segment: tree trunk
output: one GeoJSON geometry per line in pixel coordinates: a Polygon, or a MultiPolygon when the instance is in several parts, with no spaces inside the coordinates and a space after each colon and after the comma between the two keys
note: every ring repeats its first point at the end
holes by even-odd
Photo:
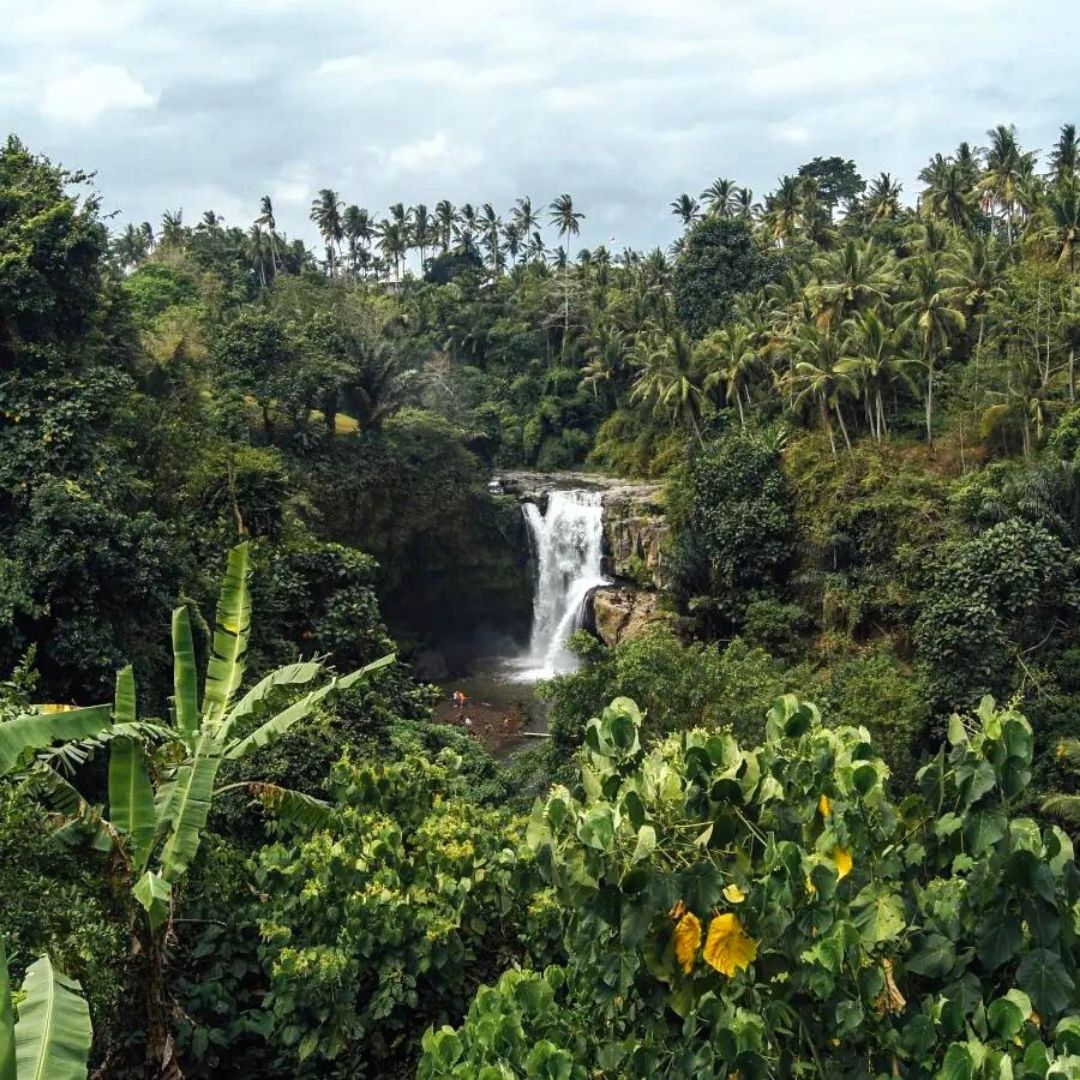
{"type": "Polygon", "coordinates": [[[825,399],[823,397],[819,399],[819,409],[822,421],[827,431],[832,456],[836,458],[836,449],[833,431],[830,417],[825,399]]]}
{"type": "Polygon", "coordinates": [[[149,1080],[179,1078],[181,1074],[175,1058],[175,1048],[169,1021],[169,1004],[165,970],[164,933],[151,931],[144,917],[140,912],[138,938],[143,960],[143,992],[146,1011],[147,1073],[149,1080]]]}
{"type": "Polygon", "coordinates": [[[834,406],[841,429],[846,447],[850,454],[852,451],[852,446],[844,419],[840,401],[837,399],[834,406]]]}
{"type": "Polygon", "coordinates": [[[928,357],[927,369],[928,373],[927,390],[925,406],[927,441],[928,446],[933,447],[932,418],[933,420],[933,387],[934,365],[932,357],[928,357]]]}
{"type": "Polygon", "coordinates": [[[878,430],[882,438],[887,435],[887,428],[884,416],[882,396],[880,387],[877,388],[876,395],[876,403],[878,426],[878,430]]]}
{"type": "Polygon", "coordinates": [[[737,401],[741,427],[745,429],[745,418],[742,400],[736,387],[736,392],[735,396],[737,401]]]}

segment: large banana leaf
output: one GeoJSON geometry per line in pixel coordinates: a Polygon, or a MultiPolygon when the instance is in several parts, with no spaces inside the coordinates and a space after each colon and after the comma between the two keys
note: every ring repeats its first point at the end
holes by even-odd
{"type": "Polygon", "coordinates": [[[109,816],[113,827],[131,837],[134,863],[138,870],[145,866],[154,842],[156,822],[153,790],[148,772],[145,754],[140,743],[133,739],[123,738],[112,741],[108,778],[109,800],[109,816]]]}
{"type": "Polygon", "coordinates": [[[166,812],[170,821],[170,834],[161,856],[162,874],[167,881],[174,882],[182,876],[196,855],[211,807],[215,780],[222,761],[218,744],[206,735],[200,737],[192,759],[179,767],[175,784],[166,812]]]}
{"type": "Polygon", "coordinates": [[[391,653],[343,677],[333,679],[319,689],[312,691],[280,713],[265,722],[247,736],[232,743],[227,749],[225,755],[228,760],[238,760],[254,750],[267,746],[278,740],[296,723],[309,715],[316,704],[332,692],[346,689],[370,674],[393,663],[396,657],[391,653]]]}
{"type": "Polygon", "coordinates": [[[188,610],[183,605],[172,612],[172,639],[174,658],[174,703],[177,727],[183,739],[192,747],[199,725],[198,688],[194,648],[188,610]]]}
{"type": "Polygon", "coordinates": [[[83,739],[91,737],[108,727],[112,707],[107,704],[58,712],[37,712],[24,715],[0,724],[0,777],[17,767],[27,752],[45,748],[58,741],[83,739]]]}
{"type": "Polygon", "coordinates": [[[247,791],[282,820],[311,829],[323,826],[328,820],[331,810],[330,804],[311,795],[268,782],[256,781],[245,781],[228,785],[218,791],[217,795],[240,789],[247,791]]]}
{"type": "Polygon", "coordinates": [[[15,1027],[17,1073],[19,1080],[85,1080],[92,1033],[88,1007],[82,996],[79,984],[56,971],[49,958],[45,956],[36,961],[27,971],[22,987],[26,996],[20,1005],[18,1022],[15,1027]]]}
{"type": "Polygon", "coordinates": [[[171,885],[158,873],[148,870],[142,876],[133,888],[133,894],[147,912],[152,929],[156,929],[163,924],[168,915],[172,892],[171,885]]]}
{"type": "Polygon", "coordinates": [[[0,1080],[16,1080],[16,1074],[14,1038],[14,1026],[11,993],[5,946],[3,936],[0,934],[0,1080]]]}
{"type": "Polygon", "coordinates": [[[232,729],[240,720],[253,713],[256,707],[276,687],[288,685],[304,685],[313,680],[323,669],[323,665],[316,661],[307,661],[281,667],[267,675],[251,688],[231,710],[225,719],[220,736],[222,740],[227,739],[232,729]]]}
{"type": "Polygon", "coordinates": [[[212,654],[209,660],[204,695],[204,730],[213,732],[223,720],[233,695],[241,684],[251,622],[251,604],[249,584],[250,572],[249,546],[246,542],[233,548],[229,553],[227,566],[218,601],[216,627],[213,637],[212,654]]]}

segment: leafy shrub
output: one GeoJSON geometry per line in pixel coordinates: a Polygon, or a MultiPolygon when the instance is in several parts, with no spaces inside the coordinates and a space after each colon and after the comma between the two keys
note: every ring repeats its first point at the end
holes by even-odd
{"type": "Polygon", "coordinates": [[[631,700],[619,699],[589,724],[578,792],[556,787],[532,814],[526,840],[567,914],[565,967],[544,973],[514,972],[479,993],[462,1027],[428,1032],[418,1075],[424,1078],[586,1077],[817,1076],[1065,1077],[1072,1075],[1080,1040],[1079,946],[1071,924],[1080,884],[1071,840],[1060,830],[1010,815],[1030,780],[1033,740],[1027,720],[986,700],[972,719],[952,718],[946,748],[918,773],[918,791],[898,807],[890,801],[885,764],[874,756],[865,727],[824,728],[814,707],[787,696],[770,709],[762,745],[745,750],[731,737],[698,730],[671,736],[656,748],[643,745],[640,713],[631,700]]]}
{"type": "Polygon", "coordinates": [[[520,940],[531,884],[528,863],[517,853],[505,814],[480,808],[464,798],[454,756],[444,754],[437,765],[416,756],[397,764],[363,764],[344,759],[333,770],[339,799],[326,827],[304,838],[270,845],[259,854],[258,886],[268,897],[261,916],[262,958],[272,983],[264,1003],[272,1017],[272,1035],[301,1061],[317,1056],[384,1076],[411,1055],[411,1036],[426,1023],[459,1017],[474,986],[526,951],[520,940]]]}

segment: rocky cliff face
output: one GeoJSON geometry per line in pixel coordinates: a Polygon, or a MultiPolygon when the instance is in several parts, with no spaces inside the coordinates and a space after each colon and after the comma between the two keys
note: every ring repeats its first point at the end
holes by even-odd
{"type": "Polygon", "coordinates": [[[633,482],[580,473],[555,474],[516,471],[499,474],[491,482],[492,492],[511,494],[523,502],[533,502],[545,511],[550,491],[573,488],[600,491],[603,498],[604,571],[615,583],[594,590],[588,601],[585,626],[610,646],[640,634],[645,627],[663,617],[659,608],[659,592],[666,584],[664,563],[669,532],[665,517],[662,484],[633,482]]]}
{"type": "Polygon", "coordinates": [[[636,586],[615,584],[594,589],[590,595],[586,608],[585,628],[594,634],[609,647],[614,647],[622,642],[639,636],[651,625],[666,618],[659,608],[659,596],[656,592],[642,589],[636,586]]]}

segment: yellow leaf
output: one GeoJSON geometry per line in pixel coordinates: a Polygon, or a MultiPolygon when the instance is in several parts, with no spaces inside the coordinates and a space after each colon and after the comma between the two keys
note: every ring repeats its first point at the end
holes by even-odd
{"type": "Polygon", "coordinates": [[[822,793],[819,799],[818,808],[823,818],[828,818],[832,813],[830,800],[826,794],[822,793]]]}
{"type": "Polygon", "coordinates": [[[851,872],[853,865],[853,859],[850,851],[840,847],[836,847],[832,853],[832,859],[836,866],[838,874],[838,880],[842,880],[851,872]]]}
{"type": "Polygon", "coordinates": [[[744,931],[736,915],[732,913],[726,913],[715,917],[710,924],[703,955],[706,962],[712,967],[723,974],[732,976],[739,970],[748,966],[756,958],[756,943],[744,931]]]}
{"type": "Polygon", "coordinates": [[[702,929],[700,921],[694,914],[687,912],[681,919],[674,930],[674,940],[675,956],[685,974],[689,974],[694,966],[695,956],[702,939],[702,929]]]}
{"type": "Polygon", "coordinates": [[[727,886],[723,890],[723,896],[730,904],[739,904],[746,900],[746,894],[740,889],[738,885],[733,883],[727,886]]]}

